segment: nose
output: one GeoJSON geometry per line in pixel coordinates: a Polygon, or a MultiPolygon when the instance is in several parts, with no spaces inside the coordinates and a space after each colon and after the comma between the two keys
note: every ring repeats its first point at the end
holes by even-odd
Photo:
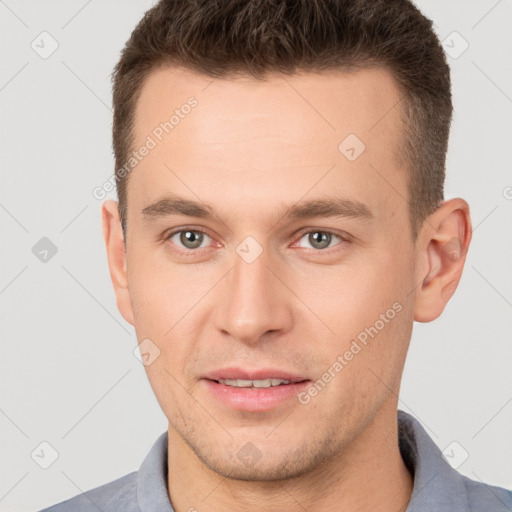
{"type": "Polygon", "coordinates": [[[293,319],[292,310],[292,294],[283,283],[285,277],[280,275],[279,268],[271,262],[265,251],[252,262],[248,262],[235,252],[233,259],[233,267],[222,282],[220,302],[216,312],[216,326],[222,333],[246,344],[254,344],[264,339],[273,338],[291,329],[293,319]]]}

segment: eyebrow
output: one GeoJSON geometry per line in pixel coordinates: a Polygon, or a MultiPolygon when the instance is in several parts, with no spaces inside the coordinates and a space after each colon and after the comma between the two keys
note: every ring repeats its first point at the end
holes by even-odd
{"type": "MultiPolygon", "coordinates": [[[[280,222],[285,221],[315,218],[340,217],[368,220],[374,218],[372,211],[363,202],[339,198],[321,199],[302,201],[285,208],[277,217],[280,222]]],[[[221,219],[216,213],[214,208],[207,204],[174,196],[168,196],[142,209],[142,216],[148,221],[173,215],[181,215],[206,219],[221,219]]]]}

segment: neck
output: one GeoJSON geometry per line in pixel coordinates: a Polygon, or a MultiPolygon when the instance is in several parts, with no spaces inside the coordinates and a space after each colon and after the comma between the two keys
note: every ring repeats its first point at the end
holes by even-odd
{"type": "Polygon", "coordinates": [[[201,511],[206,512],[264,511],[301,512],[305,510],[339,511],[405,511],[412,492],[413,480],[403,461],[399,450],[396,413],[396,405],[388,410],[383,407],[347,448],[312,471],[290,479],[267,481],[242,481],[223,477],[208,468],[173,429],[169,427],[168,464],[168,489],[175,512],[201,511]]]}

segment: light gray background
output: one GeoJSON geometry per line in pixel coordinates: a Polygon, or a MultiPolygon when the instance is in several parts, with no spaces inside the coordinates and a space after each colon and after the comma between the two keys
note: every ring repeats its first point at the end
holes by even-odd
{"type": "MultiPolygon", "coordinates": [[[[148,383],[143,368],[132,352],[136,345],[134,332],[117,311],[101,233],[100,202],[92,197],[92,190],[112,175],[110,73],[129,34],[152,1],[74,0],[56,1],[0,0],[1,74],[1,171],[0,223],[2,227],[0,293],[2,311],[1,404],[1,466],[0,511],[34,511],[137,470],[146,453],[167,424],[148,383]],[[48,469],[42,469],[30,456],[43,440],[51,444],[60,455],[48,469]],[[59,250],[46,264],[35,257],[31,248],[43,237],[48,237],[59,250]],[[51,41],[40,42],[46,30],[60,47],[45,60],[30,47],[33,40],[48,51],[51,41]]],[[[512,108],[510,1],[422,1],[417,4],[435,22],[438,35],[457,53],[463,48],[459,34],[470,46],[457,59],[451,58],[455,113],[447,169],[446,197],[463,196],[470,204],[475,231],[461,283],[441,318],[430,324],[416,324],[402,386],[400,408],[418,417],[442,450],[448,446],[453,459],[469,455],[458,471],[472,478],[512,488],[512,349],[511,342],[512,181],[511,170],[512,108]]]]}

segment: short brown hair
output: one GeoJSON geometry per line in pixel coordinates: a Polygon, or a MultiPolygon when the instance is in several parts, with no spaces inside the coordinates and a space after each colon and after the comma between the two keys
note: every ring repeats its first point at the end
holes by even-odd
{"type": "Polygon", "coordinates": [[[292,74],[297,71],[349,70],[376,65],[384,66],[391,71],[401,91],[402,99],[399,106],[404,125],[399,157],[409,170],[409,209],[414,239],[425,218],[438,208],[443,199],[445,164],[452,110],[449,69],[443,49],[432,28],[432,23],[408,0],[162,0],[145,14],[127,41],[113,74],[113,141],[119,209],[123,234],[126,239],[126,189],[129,173],[119,171],[128,159],[133,145],[133,129],[135,108],[144,80],[156,67],[167,64],[188,68],[214,78],[221,78],[239,74],[262,79],[268,71],[292,74]]]}

